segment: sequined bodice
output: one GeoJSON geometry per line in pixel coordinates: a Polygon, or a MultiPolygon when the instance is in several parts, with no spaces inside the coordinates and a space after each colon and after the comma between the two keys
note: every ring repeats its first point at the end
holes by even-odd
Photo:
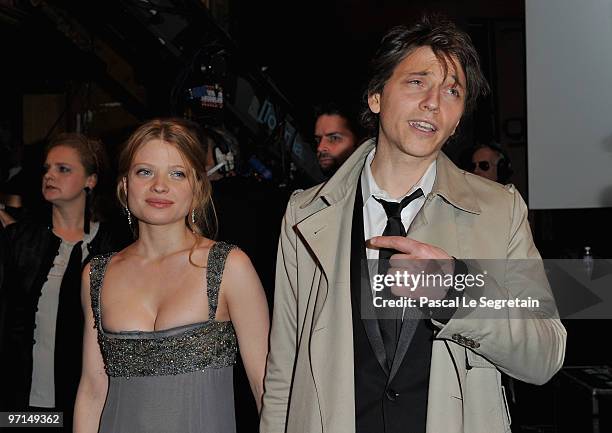
{"type": "Polygon", "coordinates": [[[112,256],[108,254],[94,257],[91,262],[90,278],[92,306],[100,346],[107,374],[112,377],[157,376],[182,374],[210,368],[219,368],[231,366],[236,362],[237,342],[235,331],[231,322],[219,322],[215,319],[221,280],[226,258],[233,246],[222,242],[216,242],[209,253],[206,275],[209,310],[209,319],[203,322],[162,331],[146,332],[136,331],[113,333],[104,330],[101,322],[100,301],[100,292],[106,268],[112,256]]]}

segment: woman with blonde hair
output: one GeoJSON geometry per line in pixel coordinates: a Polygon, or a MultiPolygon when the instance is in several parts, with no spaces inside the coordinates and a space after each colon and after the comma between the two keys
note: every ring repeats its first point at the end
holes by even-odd
{"type": "Polygon", "coordinates": [[[258,277],[246,255],[229,244],[213,241],[214,227],[211,221],[211,188],[204,168],[206,152],[196,133],[186,121],[178,119],[158,119],[147,122],[133,133],[120,155],[119,166],[118,196],[125,209],[127,218],[135,233],[136,241],[120,252],[94,258],[83,274],[82,300],[86,318],[82,374],[75,410],[75,432],[185,433],[194,432],[234,432],[233,367],[238,346],[258,408],[261,400],[268,338],[269,318],[264,292],[258,277]]]}

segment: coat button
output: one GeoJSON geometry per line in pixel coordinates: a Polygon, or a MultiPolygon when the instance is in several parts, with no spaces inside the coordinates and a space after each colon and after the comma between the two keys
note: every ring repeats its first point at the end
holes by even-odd
{"type": "Polygon", "coordinates": [[[385,391],[386,398],[388,399],[388,400],[393,402],[396,401],[400,394],[394,390],[390,388],[385,391]]]}

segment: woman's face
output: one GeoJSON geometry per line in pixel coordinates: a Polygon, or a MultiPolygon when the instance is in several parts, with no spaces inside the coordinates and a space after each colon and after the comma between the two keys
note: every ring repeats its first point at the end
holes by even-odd
{"type": "Polygon", "coordinates": [[[78,152],[70,147],[60,145],[52,148],[48,153],[44,165],[44,173],[42,181],[42,194],[46,200],[56,205],[68,203],[80,199],[85,195],[84,188],[88,187],[92,189],[96,186],[97,175],[87,175],[84,167],[81,162],[78,152]]]}
{"type": "Polygon", "coordinates": [[[128,206],[131,212],[141,221],[153,225],[163,225],[184,222],[185,217],[191,212],[193,197],[193,187],[188,177],[191,169],[176,147],[158,139],[153,139],[141,146],[135,154],[127,176],[124,180],[124,188],[126,188],[128,206]]]}

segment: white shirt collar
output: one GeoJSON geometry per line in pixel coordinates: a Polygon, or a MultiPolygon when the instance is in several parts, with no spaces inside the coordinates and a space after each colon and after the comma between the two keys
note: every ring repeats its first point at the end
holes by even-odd
{"type": "Polygon", "coordinates": [[[364,167],[361,174],[361,184],[363,203],[364,207],[371,197],[381,198],[387,201],[399,202],[405,197],[420,187],[423,192],[423,196],[427,197],[432,190],[436,176],[436,160],[433,161],[419,180],[404,196],[397,199],[391,198],[388,193],[379,187],[376,182],[371,171],[371,164],[375,156],[376,148],[373,148],[367,156],[364,167]]]}

